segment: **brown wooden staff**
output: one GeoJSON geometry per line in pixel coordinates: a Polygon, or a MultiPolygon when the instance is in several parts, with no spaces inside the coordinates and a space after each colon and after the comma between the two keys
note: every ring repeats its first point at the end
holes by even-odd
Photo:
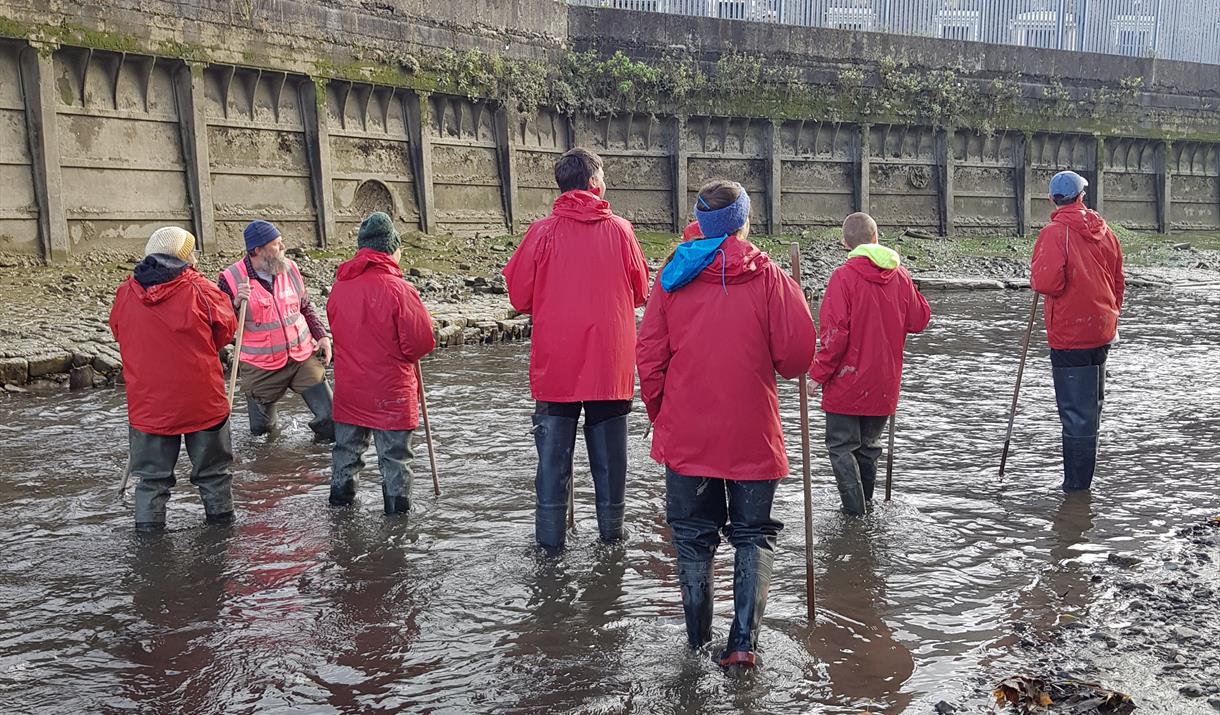
{"type": "Polygon", "coordinates": [[[887,463],[886,466],[886,483],[884,500],[888,503],[891,499],[893,470],[893,460],[895,429],[896,414],[892,414],[889,418],[888,433],[887,463]]]}
{"type": "Polygon", "coordinates": [[[438,475],[431,428],[426,399],[421,366],[416,361],[415,370],[417,381],[417,389],[420,403],[431,470],[434,491],[434,495],[439,496],[440,492],[438,475]]]}
{"type": "Polygon", "coordinates": [[[1006,438],[1003,449],[999,471],[999,477],[1002,482],[1009,452],[1021,384],[1030,340],[1040,298],[1040,294],[1035,292],[1022,345],[1022,349],[1010,411],[1006,438]]]}
{"type": "MultiPolygon", "coordinates": [[[[805,542],[807,614],[810,624],[814,623],[815,611],[815,598],[814,543],[813,530],[809,418],[807,373],[803,371],[799,378],[800,422],[801,423],[805,542]]],[[[791,273],[793,279],[799,288],[801,284],[800,257],[800,248],[798,243],[794,242],[790,244],[791,273]]]]}

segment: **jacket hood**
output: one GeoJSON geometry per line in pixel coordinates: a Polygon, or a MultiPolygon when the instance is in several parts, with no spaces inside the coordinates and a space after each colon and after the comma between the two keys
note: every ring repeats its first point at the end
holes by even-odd
{"type": "Polygon", "coordinates": [[[1099,241],[1105,236],[1109,229],[1104,219],[1095,211],[1078,203],[1059,208],[1053,213],[1051,218],[1052,222],[1065,225],[1088,240],[1099,241]]]}
{"type": "Polygon", "coordinates": [[[353,258],[341,264],[337,270],[337,280],[341,281],[354,279],[367,271],[385,273],[401,277],[402,273],[400,268],[391,255],[371,248],[361,248],[353,258]]]}
{"type": "Polygon", "coordinates": [[[159,284],[164,284],[176,278],[189,266],[187,262],[174,256],[153,253],[145,257],[133,270],[133,278],[146,289],[159,284]]]}
{"type": "MultiPolygon", "coordinates": [[[[181,291],[188,289],[194,278],[200,275],[195,268],[187,265],[177,272],[175,276],[164,282],[156,283],[146,287],[140,282],[140,277],[134,273],[130,281],[135,293],[143,303],[150,306],[165,302],[181,291]]],[[[140,273],[147,274],[154,269],[149,268],[140,273]]],[[[143,261],[140,265],[144,265],[143,261]]]]}
{"type": "Polygon", "coordinates": [[[879,244],[862,244],[851,251],[848,255],[847,266],[858,273],[868,281],[879,284],[885,284],[891,281],[899,269],[901,262],[899,254],[894,250],[879,244]]]}
{"type": "Polygon", "coordinates": [[[553,214],[563,217],[589,223],[608,219],[613,215],[609,203],[594,193],[584,190],[573,190],[560,195],[555,201],[553,207],[553,214]]]}
{"type": "Polygon", "coordinates": [[[750,242],[735,235],[726,238],[720,248],[722,252],[717,254],[713,261],[698,275],[697,280],[709,282],[732,284],[744,283],[761,275],[770,262],[769,256],[750,242]]]}

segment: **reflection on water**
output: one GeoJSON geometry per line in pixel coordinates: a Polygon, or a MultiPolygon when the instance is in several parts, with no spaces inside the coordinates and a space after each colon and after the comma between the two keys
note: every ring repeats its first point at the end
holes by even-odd
{"type": "MultiPolygon", "coordinates": [[[[1008,650],[1016,622],[1037,633],[1086,612],[1097,593],[1085,566],[1112,551],[1147,552],[1178,525],[1210,516],[1220,495],[1220,415],[1198,409],[1220,399],[1212,357],[1220,342],[1214,293],[1133,294],[1119,348],[1113,352],[1095,493],[1067,498],[1059,490],[1058,425],[1044,348],[1032,351],[1005,485],[994,479],[1029,294],[932,295],[936,317],[928,332],[912,341],[895,451],[895,500],[864,520],[843,520],[825,456],[813,463],[819,615],[814,625],[805,622],[800,481],[788,479],[777,494],[776,516],[786,522],[761,641],[765,668],[747,679],[727,678],[706,655],[685,654],[679,593],[663,517],[663,472],[648,459],[642,414],[632,415],[626,545],[597,545],[591,482],[578,448],[577,534],[566,557],[550,562],[532,552],[533,459],[523,344],[447,351],[428,360],[429,394],[444,495],[435,499],[423,488],[409,519],[384,519],[375,478],[363,480],[356,509],[335,512],[326,506],[329,452],[311,443],[304,406],[289,396],[283,434],[270,443],[244,436],[245,417],[235,418],[237,522],[230,528],[204,528],[200,504],[183,479],[170,504],[170,532],[159,539],[131,534],[129,509],[112,500],[126,457],[123,395],[112,391],[7,398],[0,514],[5,557],[0,560],[0,698],[7,712],[482,712],[683,713],[926,712],[939,700],[957,701],[1016,666],[1008,650]],[[1175,480],[1184,456],[1190,454],[1191,478],[1175,480]]],[[[723,644],[731,614],[731,569],[723,562],[717,577],[716,637],[723,644]]],[[[795,388],[785,383],[780,398],[794,466],[800,449],[795,388]]],[[[816,411],[811,420],[816,449],[823,423],[816,411]]],[[[426,458],[415,467],[426,480],[426,458]]]]}

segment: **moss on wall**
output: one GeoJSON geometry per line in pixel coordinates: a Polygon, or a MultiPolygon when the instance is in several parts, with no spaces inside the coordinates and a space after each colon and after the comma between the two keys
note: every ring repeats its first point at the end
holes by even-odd
{"type": "MultiPolygon", "coordinates": [[[[887,56],[873,64],[845,64],[813,81],[811,70],[765,56],[731,51],[705,62],[684,51],[669,49],[646,61],[617,52],[609,56],[557,49],[549,61],[513,58],[480,51],[389,52],[352,46],[349,61],[327,56],[308,61],[315,79],[353,81],[495,100],[527,112],[545,106],[564,114],[601,116],[629,111],[657,114],[730,116],[973,127],[985,132],[1054,130],[1173,139],[1220,140],[1220,129],[1179,112],[1167,111],[1159,115],[1140,100],[1145,91],[1142,77],[1127,77],[1114,86],[1089,87],[1024,79],[1019,72],[997,78],[979,78],[961,67],[923,68],[887,56]]],[[[0,18],[0,36],[119,52],[143,52],[202,64],[233,53],[188,42],[165,40],[146,48],[136,36],[69,25],[36,25],[0,18]]],[[[275,63],[247,49],[240,56],[249,66],[269,66],[275,63]]]]}

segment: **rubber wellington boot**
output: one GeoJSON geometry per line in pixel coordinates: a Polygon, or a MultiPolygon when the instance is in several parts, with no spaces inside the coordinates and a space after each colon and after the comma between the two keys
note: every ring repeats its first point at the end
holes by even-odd
{"type": "Polygon", "coordinates": [[[317,441],[324,442],[333,442],[335,438],[335,431],[333,419],[333,394],[331,388],[325,380],[301,393],[300,394],[315,417],[309,422],[309,426],[316,436],[317,441]]]}
{"type": "Polygon", "coordinates": [[[1090,489],[1095,470],[1100,409],[1101,405],[1099,391],[1102,383],[1098,373],[1104,368],[1098,366],[1054,368],[1053,375],[1057,403],[1062,425],[1062,443],[1064,467],[1063,491],[1085,490],[1090,489]]]}
{"type": "Polygon", "coordinates": [[[275,432],[277,425],[277,409],[275,404],[264,405],[253,398],[247,398],[247,407],[250,431],[253,436],[258,436],[275,432]]]}
{"type": "Polygon", "coordinates": [[[625,482],[627,470],[627,416],[623,415],[584,427],[585,438],[596,496],[597,519],[600,539],[606,543],[623,539],[623,525],[625,505],[625,482]]]}
{"type": "Polygon", "coordinates": [[[538,464],[535,481],[536,497],[536,541],[546,552],[553,554],[563,549],[565,542],[568,493],[572,478],[572,460],[577,428],[577,419],[551,415],[534,415],[532,419],[534,426],[533,430],[538,456],[538,464]]]}
{"type": "Polygon", "coordinates": [[[694,651],[710,642],[712,635],[714,576],[712,561],[700,561],[678,560],[678,574],[681,591],[688,645],[694,651]]]}
{"type": "Polygon", "coordinates": [[[720,665],[727,668],[734,666],[752,668],[756,663],[756,651],[760,625],[765,608],[772,572],[774,552],[754,546],[744,546],[736,548],[734,580],[734,618],[726,648],[720,660],[720,665]]]}

